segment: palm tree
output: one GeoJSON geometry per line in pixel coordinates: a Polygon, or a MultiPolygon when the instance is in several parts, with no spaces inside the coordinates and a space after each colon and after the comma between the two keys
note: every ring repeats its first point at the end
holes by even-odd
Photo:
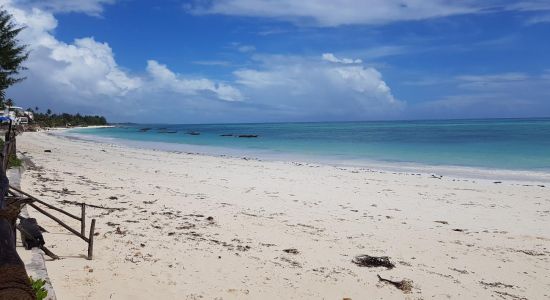
{"type": "Polygon", "coordinates": [[[26,45],[20,45],[19,41],[17,38],[18,35],[25,27],[17,27],[13,21],[11,16],[7,11],[2,9],[0,12],[0,100],[4,100],[6,91],[10,86],[25,79],[24,77],[18,77],[19,72],[26,68],[21,65],[28,57],[29,53],[28,53],[26,45]]]}
{"type": "Polygon", "coordinates": [[[47,112],[46,113],[48,116],[51,115],[52,112],[51,109],[47,109],[47,112]]]}
{"type": "Polygon", "coordinates": [[[10,98],[9,98],[5,101],[5,105],[9,107],[15,106],[14,105],[14,101],[10,98]]]}

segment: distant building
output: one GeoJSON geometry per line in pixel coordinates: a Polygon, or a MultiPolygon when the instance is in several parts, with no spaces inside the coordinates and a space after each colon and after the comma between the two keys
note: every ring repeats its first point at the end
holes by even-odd
{"type": "Polygon", "coordinates": [[[9,117],[13,122],[13,124],[17,125],[22,124],[28,124],[30,119],[31,121],[35,118],[34,117],[33,113],[30,111],[26,111],[21,107],[13,106],[9,106],[5,108],[5,109],[0,115],[5,117],[9,117]]]}

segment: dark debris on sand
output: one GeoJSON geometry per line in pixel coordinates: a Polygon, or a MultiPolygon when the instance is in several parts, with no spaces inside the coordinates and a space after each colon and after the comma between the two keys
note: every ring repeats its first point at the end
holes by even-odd
{"type": "Polygon", "coordinates": [[[392,269],[396,266],[390,261],[389,257],[385,256],[378,257],[366,255],[360,255],[355,257],[352,261],[354,263],[359,266],[364,267],[385,267],[388,269],[392,269]]]}
{"type": "Polygon", "coordinates": [[[399,281],[395,281],[383,278],[379,275],[377,275],[377,276],[380,281],[388,283],[394,286],[399,289],[405,293],[412,293],[413,283],[411,280],[406,280],[406,279],[399,281]]]}
{"type": "Polygon", "coordinates": [[[301,253],[296,249],[294,248],[288,248],[290,249],[286,249],[282,250],[283,252],[291,254],[297,254],[301,253]]]}

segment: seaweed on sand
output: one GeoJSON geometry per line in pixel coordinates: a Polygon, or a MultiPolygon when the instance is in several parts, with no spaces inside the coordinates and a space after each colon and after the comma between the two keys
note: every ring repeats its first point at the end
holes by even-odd
{"type": "Polygon", "coordinates": [[[359,266],[364,267],[386,267],[387,269],[391,269],[395,267],[395,266],[389,259],[389,257],[385,256],[378,257],[366,255],[360,255],[355,257],[352,261],[354,263],[359,266]]]}

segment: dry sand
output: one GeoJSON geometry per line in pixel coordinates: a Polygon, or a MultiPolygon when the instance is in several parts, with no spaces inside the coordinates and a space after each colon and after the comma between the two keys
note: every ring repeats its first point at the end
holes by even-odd
{"type": "MultiPolygon", "coordinates": [[[[78,214],[79,208],[59,201],[75,201],[117,209],[113,210],[88,208],[89,217],[98,218],[94,261],[85,260],[86,244],[35,211],[30,211],[49,232],[44,234],[48,247],[63,259],[46,262],[58,299],[342,299],[346,297],[353,299],[550,299],[550,187],[509,182],[495,183],[491,181],[374,171],[362,168],[338,167],[288,162],[274,162],[148,150],[62,138],[42,133],[26,133],[18,138],[18,150],[26,153],[36,165],[25,172],[22,182],[23,189],[45,200],[78,214]],[[393,269],[359,267],[351,262],[354,257],[361,254],[388,256],[397,266],[393,269]],[[412,293],[406,294],[391,285],[378,281],[377,275],[394,280],[408,279],[413,281],[412,293]],[[287,253],[284,249],[297,249],[297,254],[287,253]]],[[[79,229],[78,222],[65,219],[79,229]]]]}

